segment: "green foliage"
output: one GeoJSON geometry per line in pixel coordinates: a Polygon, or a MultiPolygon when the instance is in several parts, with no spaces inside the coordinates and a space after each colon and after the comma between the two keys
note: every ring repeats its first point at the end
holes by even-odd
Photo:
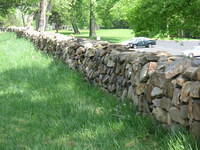
{"type": "Polygon", "coordinates": [[[26,14],[30,14],[34,12],[38,11],[39,7],[39,0],[23,0],[23,2],[22,0],[17,8],[21,10],[22,12],[26,14]]]}
{"type": "Polygon", "coordinates": [[[159,35],[175,37],[199,37],[200,35],[200,24],[196,21],[200,19],[200,14],[195,12],[200,12],[200,7],[198,7],[200,3],[200,1],[198,0],[189,1],[187,0],[144,0],[146,1],[140,0],[135,0],[132,7],[127,14],[128,14],[128,20],[134,31],[137,36],[154,36],[159,34],[159,35]]]}
{"type": "Polygon", "coordinates": [[[113,17],[111,13],[111,10],[113,6],[118,0],[101,0],[97,1],[97,12],[99,20],[99,24],[101,27],[108,28],[112,28],[113,26],[113,21],[114,21],[113,17]]]}
{"type": "MultiPolygon", "coordinates": [[[[51,23],[56,22],[61,25],[72,25],[77,28],[89,28],[90,9],[93,8],[89,6],[91,1],[94,5],[93,10],[97,27],[104,28],[132,28],[136,36],[162,37],[181,38],[185,37],[188,38],[196,38],[200,37],[200,24],[198,20],[200,20],[200,4],[200,0],[52,0],[52,12],[47,13],[51,16],[51,23]]],[[[16,9],[20,9],[22,13],[26,15],[31,14],[39,10],[39,0],[0,0],[0,23],[5,22],[5,17],[11,10],[16,9]]]]}
{"type": "Polygon", "coordinates": [[[55,14],[59,15],[59,21],[66,25],[72,24],[74,22],[78,24],[78,25],[82,27],[88,25],[88,16],[86,11],[88,11],[88,9],[86,9],[87,5],[85,1],[86,0],[55,0],[57,1],[53,1],[52,12],[50,16],[50,18],[52,18],[51,22],[56,22],[56,20],[53,20],[55,14]]]}
{"type": "Polygon", "coordinates": [[[39,0],[6,0],[0,0],[0,25],[9,26],[23,26],[22,22],[22,15],[28,15],[34,12],[38,11],[39,7],[38,9],[39,5],[38,4],[39,0]],[[20,14],[21,16],[19,16],[20,14]]]}
{"type": "Polygon", "coordinates": [[[24,12],[26,9],[26,11],[30,11],[31,10],[27,8],[30,6],[32,6],[39,2],[39,0],[0,0],[0,14],[6,14],[9,10],[10,9],[20,7],[18,8],[23,8],[24,12]]]}
{"type": "Polygon", "coordinates": [[[0,26],[6,26],[4,27],[11,26],[23,26],[21,18],[21,12],[17,11],[19,10],[13,9],[8,9],[10,10],[6,12],[8,13],[1,16],[0,14],[0,26]]]}

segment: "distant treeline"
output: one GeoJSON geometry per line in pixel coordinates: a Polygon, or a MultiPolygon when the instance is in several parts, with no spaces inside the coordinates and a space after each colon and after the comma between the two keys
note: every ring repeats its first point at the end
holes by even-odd
{"type": "MultiPolygon", "coordinates": [[[[34,16],[32,25],[37,26],[38,15],[40,15],[42,1],[47,1],[46,10],[46,18],[47,24],[53,25],[58,30],[63,26],[72,26],[74,32],[78,34],[80,28],[87,28],[95,34],[95,29],[101,28],[105,29],[116,28],[130,28],[134,31],[136,36],[161,37],[177,37],[196,38],[200,38],[200,0],[6,0],[0,0],[0,23],[3,24],[10,21],[12,25],[20,21],[14,21],[10,14],[17,14],[15,10],[19,10],[22,14],[22,19],[26,19],[30,15],[34,16]]],[[[26,20],[23,20],[23,24],[26,25],[26,20]]]]}

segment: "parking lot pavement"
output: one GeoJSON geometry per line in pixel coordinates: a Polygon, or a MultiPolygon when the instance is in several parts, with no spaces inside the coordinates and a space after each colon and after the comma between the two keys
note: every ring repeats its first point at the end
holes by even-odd
{"type": "Polygon", "coordinates": [[[157,40],[157,45],[155,45],[151,48],[137,47],[139,48],[133,50],[140,51],[151,52],[164,51],[168,52],[173,55],[179,55],[183,54],[181,53],[182,51],[190,49],[194,47],[195,46],[200,46],[200,40],[188,40],[180,41],[164,40],[157,40]]]}

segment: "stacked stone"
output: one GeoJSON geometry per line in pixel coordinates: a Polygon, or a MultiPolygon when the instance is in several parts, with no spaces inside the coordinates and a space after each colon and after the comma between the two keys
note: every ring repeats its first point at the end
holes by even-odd
{"type": "Polygon", "coordinates": [[[163,123],[172,127],[178,124],[190,129],[193,134],[200,137],[200,60],[192,58],[178,57],[172,56],[164,52],[151,53],[131,51],[124,46],[105,42],[99,42],[90,40],[74,38],[74,37],[50,33],[40,33],[35,31],[27,30],[23,28],[16,28],[14,27],[6,29],[6,31],[16,32],[18,37],[23,37],[31,41],[41,50],[56,57],[61,59],[71,67],[71,68],[76,69],[84,73],[87,80],[116,95],[122,98],[122,100],[129,99],[137,106],[140,112],[151,114],[158,120],[163,123]]]}

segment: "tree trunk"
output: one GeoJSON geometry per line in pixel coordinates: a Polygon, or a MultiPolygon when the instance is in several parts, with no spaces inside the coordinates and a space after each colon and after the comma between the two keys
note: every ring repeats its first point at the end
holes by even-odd
{"type": "Polygon", "coordinates": [[[30,14],[27,18],[27,22],[26,25],[27,29],[30,29],[31,28],[34,16],[34,13],[30,14]]]}
{"type": "Polygon", "coordinates": [[[72,22],[72,26],[75,34],[80,34],[80,32],[76,23],[72,22]]]}
{"type": "MultiPolygon", "coordinates": [[[[52,0],[49,0],[47,7],[47,13],[50,13],[52,9],[52,0]]],[[[46,15],[46,22],[45,29],[47,29],[49,17],[49,15],[46,15]]]]}
{"type": "Polygon", "coordinates": [[[55,25],[56,33],[58,33],[59,29],[59,25],[56,23],[55,25]]]}
{"type": "Polygon", "coordinates": [[[39,26],[39,19],[40,15],[39,11],[37,12],[36,13],[34,17],[36,22],[36,30],[38,30],[39,26]]]}
{"type": "Polygon", "coordinates": [[[23,13],[22,12],[22,17],[23,27],[25,27],[25,17],[23,13]]]}
{"type": "Polygon", "coordinates": [[[89,30],[90,28],[89,33],[89,37],[96,37],[96,28],[95,13],[95,6],[93,1],[91,0],[90,1],[90,21],[89,30]]]}
{"type": "Polygon", "coordinates": [[[40,3],[40,9],[39,18],[38,27],[37,31],[42,32],[46,31],[45,30],[46,20],[46,16],[47,4],[47,0],[41,0],[40,3]]]}

